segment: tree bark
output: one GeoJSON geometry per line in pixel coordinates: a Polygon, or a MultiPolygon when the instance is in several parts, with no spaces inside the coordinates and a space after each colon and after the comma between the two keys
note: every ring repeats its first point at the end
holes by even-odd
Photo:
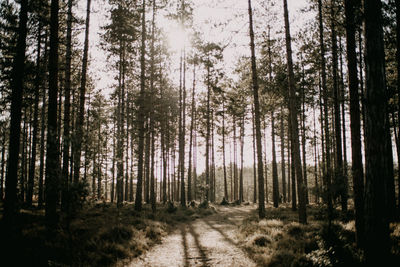
{"type": "Polygon", "coordinates": [[[298,129],[297,110],[297,100],[295,84],[294,77],[292,57],[291,42],[288,9],[287,4],[287,0],[283,0],[284,7],[285,30],[287,57],[288,68],[289,96],[289,109],[291,124],[291,135],[294,154],[294,161],[296,172],[296,177],[298,194],[299,204],[299,222],[303,224],[307,223],[306,207],[305,194],[305,186],[303,180],[301,161],[300,154],[300,149],[298,129]]]}
{"type": "Polygon", "coordinates": [[[73,0],[68,0],[67,23],[66,50],[65,77],[65,86],[64,90],[65,94],[64,111],[63,149],[62,176],[62,199],[61,206],[64,211],[68,210],[67,206],[69,202],[67,198],[68,191],[69,171],[69,161],[70,137],[70,111],[71,77],[72,46],[72,22],[73,18],[72,13],[73,0]]]}
{"type": "Polygon", "coordinates": [[[137,185],[135,201],[135,211],[141,211],[142,207],[142,192],[143,170],[143,159],[144,137],[144,124],[145,110],[144,106],[145,94],[145,52],[146,30],[145,9],[146,7],[145,0],[142,0],[142,31],[141,50],[140,69],[141,67],[140,82],[139,108],[138,115],[138,131],[139,135],[138,150],[138,162],[137,185]]]}
{"type": "Polygon", "coordinates": [[[331,223],[333,215],[332,195],[331,188],[331,169],[330,146],[329,126],[328,117],[328,109],[329,105],[328,100],[328,92],[326,78],[325,48],[324,41],[323,24],[322,5],[322,1],[318,0],[319,26],[320,55],[321,57],[321,77],[322,81],[323,101],[324,120],[323,122],[324,126],[325,142],[325,155],[326,157],[325,162],[326,166],[325,170],[326,172],[324,175],[326,180],[325,187],[325,193],[327,197],[328,212],[329,224],[331,223]]]}
{"type": "Polygon", "coordinates": [[[51,0],[50,34],[49,70],[49,91],[47,131],[47,139],[46,170],[46,185],[45,189],[46,205],[45,210],[46,222],[48,230],[54,230],[56,225],[58,222],[58,218],[57,207],[59,195],[59,147],[57,135],[57,107],[58,85],[58,45],[59,21],[58,17],[59,9],[59,0],[51,0]]]}
{"type": "Polygon", "coordinates": [[[387,97],[385,75],[385,63],[382,22],[382,4],[380,0],[364,1],[365,20],[365,52],[366,74],[366,134],[365,138],[366,168],[365,213],[365,254],[366,264],[370,266],[380,264],[383,260],[389,256],[389,227],[390,205],[387,193],[387,184],[394,177],[389,177],[393,174],[390,170],[390,161],[388,154],[392,149],[390,140],[387,140],[389,128],[389,123],[387,113],[387,97]]]}
{"type": "Polygon", "coordinates": [[[80,89],[79,110],[75,128],[76,134],[75,139],[74,154],[75,152],[74,158],[75,162],[74,163],[74,183],[77,183],[79,181],[81,162],[81,155],[83,134],[84,112],[85,104],[86,84],[87,76],[88,54],[89,36],[90,14],[90,10],[91,0],[87,0],[87,5],[85,27],[85,35],[83,55],[82,64],[82,69],[80,85],[80,89]]]}
{"type": "Polygon", "coordinates": [[[258,210],[260,218],[265,218],[265,210],[264,187],[264,176],[263,172],[262,145],[261,127],[260,123],[261,119],[260,113],[259,94],[258,76],[257,72],[255,50],[254,36],[253,25],[253,17],[251,4],[251,0],[248,0],[249,25],[250,39],[251,58],[252,80],[253,92],[254,102],[256,133],[257,152],[258,168],[258,177],[259,201],[258,210]]]}
{"type": "MultiPolygon", "coordinates": [[[[42,27],[41,22],[39,22],[38,29],[37,55],[36,60],[36,66],[37,70],[35,80],[35,94],[33,126],[31,154],[28,183],[27,199],[27,203],[30,207],[32,205],[33,191],[34,187],[35,175],[36,162],[37,146],[38,124],[39,104],[40,93],[39,88],[40,90],[41,77],[42,77],[40,69],[41,65],[40,66],[41,53],[40,55],[41,49],[41,33],[42,27]]],[[[0,197],[1,199],[2,193],[0,197]]]]}
{"type": "Polygon", "coordinates": [[[17,187],[20,141],[22,106],[22,100],[23,92],[25,59],[28,11],[28,0],[22,0],[19,15],[18,36],[16,50],[13,63],[11,86],[12,86],[11,99],[11,117],[10,126],[7,171],[5,186],[4,220],[12,222],[15,216],[18,212],[17,187]]]}

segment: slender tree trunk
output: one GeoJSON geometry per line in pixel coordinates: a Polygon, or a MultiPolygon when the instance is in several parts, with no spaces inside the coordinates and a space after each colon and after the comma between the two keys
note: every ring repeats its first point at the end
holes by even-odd
{"type": "Polygon", "coordinates": [[[281,168],[282,186],[283,202],[285,203],[287,202],[286,193],[286,188],[285,161],[285,150],[284,129],[284,120],[283,109],[283,105],[281,106],[280,115],[280,126],[281,152],[281,168]]]}
{"type": "MultiPolygon", "coordinates": [[[[400,0],[395,0],[396,10],[396,59],[397,63],[396,67],[397,73],[397,77],[399,77],[400,77],[400,0]]],[[[398,213],[400,217],[400,165],[399,161],[400,157],[400,147],[397,151],[398,165],[398,203],[398,213]]],[[[400,101],[398,101],[398,114],[397,112],[398,117],[399,131],[400,133],[400,101]]],[[[397,92],[399,99],[400,97],[400,79],[398,78],[397,79],[397,92]]]]}
{"type": "MultiPolygon", "coordinates": [[[[45,121],[46,115],[46,88],[44,85],[43,87],[42,103],[41,114],[41,127],[40,148],[40,157],[39,173],[38,192],[38,208],[42,208],[44,200],[44,178],[43,180],[44,174],[44,168],[45,162],[44,158],[45,152],[45,139],[46,125],[45,121]]],[[[45,42],[45,46],[44,50],[45,54],[44,57],[46,60],[47,56],[47,50],[48,52],[47,43],[47,35],[46,33],[45,42]]]]}
{"type": "Polygon", "coordinates": [[[335,137],[336,145],[335,143],[336,156],[335,183],[339,189],[341,204],[342,211],[345,212],[347,211],[347,192],[344,186],[343,167],[342,142],[341,120],[340,119],[341,115],[340,108],[339,92],[338,79],[338,59],[336,27],[335,23],[336,15],[336,5],[335,0],[331,0],[331,5],[330,9],[331,15],[331,34],[332,50],[333,90],[334,112],[334,121],[335,137]]]}
{"type": "MultiPolygon", "coordinates": [[[[38,124],[39,105],[41,77],[42,77],[40,69],[41,51],[41,35],[42,27],[41,22],[39,22],[38,29],[37,55],[36,60],[36,66],[37,70],[35,80],[35,98],[34,107],[33,130],[33,134],[32,132],[33,137],[31,151],[31,157],[29,171],[28,185],[27,198],[27,203],[30,207],[32,205],[33,191],[34,187],[35,175],[36,162],[37,146],[38,124]]],[[[0,199],[2,198],[2,194],[0,194],[0,199]]]]}
{"type": "Polygon", "coordinates": [[[243,192],[244,191],[243,186],[243,180],[244,158],[244,129],[245,125],[244,122],[244,118],[245,114],[242,115],[242,116],[240,128],[240,151],[241,163],[240,167],[241,167],[240,171],[240,175],[239,194],[239,201],[240,203],[244,201],[244,197],[243,192]]]}
{"type": "Polygon", "coordinates": [[[193,138],[194,119],[195,109],[195,95],[196,77],[196,73],[195,69],[197,64],[193,64],[193,80],[192,97],[191,118],[190,131],[189,152],[189,160],[188,165],[189,163],[188,170],[188,187],[187,191],[188,197],[188,201],[192,201],[192,180],[191,182],[192,174],[192,158],[193,138]]]}
{"type": "Polygon", "coordinates": [[[21,1],[21,6],[19,15],[18,36],[13,64],[11,86],[12,86],[11,99],[11,115],[9,139],[8,159],[8,163],[5,187],[4,220],[8,221],[12,224],[14,218],[18,211],[17,188],[19,159],[20,143],[22,98],[23,94],[24,74],[27,28],[28,6],[28,0],[21,1]]]}
{"type": "Polygon", "coordinates": [[[343,70],[343,52],[341,36],[339,36],[339,51],[340,58],[339,56],[340,66],[340,97],[342,113],[342,120],[343,126],[342,124],[343,148],[343,183],[344,197],[346,197],[346,199],[342,201],[347,203],[348,197],[348,186],[349,188],[348,179],[348,169],[347,152],[347,148],[346,127],[347,129],[346,122],[346,116],[345,105],[346,99],[345,94],[345,90],[343,70]]]}
{"type": "Polygon", "coordinates": [[[389,170],[394,167],[390,165],[390,159],[388,155],[392,149],[390,140],[388,140],[389,123],[387,115],[387,97],[385,77],[385,64],[381,8],[382,4],[380,0],[372,0],[370,1],[364,1],[364,10],[366,18],[365,22],[365,44],[366,48],[365,52],[366,74],[366,134],[365,138],[366,150],[366,179],[365,202],[365,254],[366,264],[370,266],[381,264],[383,259],[387,259],[390,250],[389,239],[389,218],[391,209],[387,193],[387,186],[394,173],[389,170]]]}
{"type": "Polygon", "coordinates": [[[5,149],[6,143],[6,132],[4,131],[2,139],[2,143],[1,158],[2,156],[1,165],[0,182],[0,201],[3,201],[4,191],[4,176],[6,160],[5,157],[5,153],[6,147],[5,149]]]}
{"type": "Polygon", "coordinates": [[[58,45],[59,21],[58,17],[59,9],[59,0],[51,0],[51,7],[50,30],[50,42],[49,65],[49,99],[48,108],[47,139],[46,170],[46,185],[45,190],[46,204],[45,211],[48,230],[54,230],[58,221],[57,206],[59,195],[59,150],[57,134],[57,106],[58,84],[58,45]]]}
{"type": "Polygon", "coordinates": [[[280,200],[279,189],[278,174],[276,156],[275,137],[275,122],[274,113],[272,110],[271,115],[271,129],[272,149],[272,167],[273,187],[273,204],[276,209],[279,205],[280,200]]]}
{"type": "Polygon", "coordinates": [[[328,214],[329,222],[329,226],[332,220],[333,212],[332,198],[331,185],[331,169],[330,148],[330,144],[328,115],[328,109],[329,105],[328,100],[328,91],[326,83],[326,74],[325,51],[323,28],[322,5],[322,1],[318,0],[319,26],[319,34],[320,48],[322,85],[324,108],[324,120],[323,125],[324,123],[325,145],[325,154],[326,158],[325,161],[326,165],[324,177],[326,177],[325,191],[327,196],[328,214]]]}
{"type": "Polygon", "coordinates": [[[223,166],[224,184],[224,197],[227,202],[229,198],[228,196],[228,192],[227,175],[226,165],[225,144],[225,102],[225,97],[223,94],[222,99],[222,142],[223,166]]]}
{"type": "Polygon", "coordinates": [[[233,119],[233,154],[234,166],[233,177],[233,200],[238,200],[238,179],[237,160],[237,150],[236,125],[236,118],[234,114],[233,119]]]}
{"type": "Polygon", "coordinates": [[[206,184],[205,197],[205,201],[209,201],[209,197],[210,179],[210,164],[209,166],[210,159],[209,146],[210,136],[210,100],[211,96],[210,73],[210,68],[211,67],[207,66],[207,114],[206,118],[207,122],[206,121],[207,126],[206,139],[206,163],[205,161],[206,167],[206,184]]]}
{"type": "Polygon", "coordinates": [[[252,131],[253,139],[252,137],[253,145],[253,180],[254,178],[253,185],[253,202],[256,203],[257,203],[257,170],[256,163],[257,165],[256,158],[256,144],[255,125],[254,106],[253,104],[252,107],[252,131]]]}
{"type": "MultiPolygon", "coordinates": [[[[306,152],[306,127],[305,122],[306,118],[305,97],[305,90],[304,86],[301,86],[302,105],[301,112],[301,129],[302,157],[303,169],[303,173],[305,188],[305,198],[306,204],[309,204],[308,183],[307,169],[306,152]]],[[[304,66],[302,63],[302,78],[304,82],[305,75],[304,66]]]]}
{"type": "Polygon", "coordinates": [[[62,199],[61,206],[64,211],[68,210],[67,206],[69,202],[67,198],[69,175],[69,161],[70,137],[70,110],[71,106],[70,102],[71,86],[71,72],[72,50],[72,22],[73,18],[72,13],[73,0],[68,0],[67,23],[66,50],[65,77],[65,86],[64,90],[65,94],[64,110],[63,137],[63,151],[62,174],[62,199]]]}
{"type": "Polygon", "coordinates": [[[81,155],[83,134],[84,112],[85,103],[86,85],[87,76],[88,54],[89,36],[90,14],[90,10],[91,0],[87,0],[86,20],[85,25],[85,37],[83,54],[82,65],[82,69],[80,85],[80,89],[79,110],[75,128],[76,133],[75,140],[74,153],[75,151],[74,160],[75,160],[74,165],[74,183],[77,183],[79,181],[81,162],[81,155]]]}
{"type": "Polygon", "coordinates": [[[299,223],[306,224],[307,222],[305,194],[305,185],[303,181],[302,172],[301,160],[300,155],[300,150],[298,130],[297,109],[297,101],[292,59],[291,40],[288,13],[287,0],[284,0],[284,13],[285,21],[286,43],[287,56],[288,66],[289,88],[289,110],[291,121],[291,135],[294,154],[294,160],[296,172],[296,177],[298,194],[299,204],[299,223]]]}
{"type": "Polygon", "coordinates": [[[297,209],[297,202],[296,183],[296,176],[294,158],[295,158],[294,153],[294,147],[293,143],[292,132],[291,127],[292,129],[292,123],[290,118],[289,117],[288,126],[289,124],[288,131],[288,135],[290,142],[290,173],[291,181],[290,179],[291,185],[291,193],[292,199],[291,197],[292,205],[292,211],[296,211],[297,209]]]}
{"type": "Polygon", "coordinates": [[[262,140],[261,132],[261,128],[260,121],[261,121],[259,101],[259,90],[257,70],[256,63],[255,50],[254,37],[252,11],[251,4],[251,0],[248,0],[248,6],[249,18],[250,26],[249,24],[250,40],[251,57],[252,75],[252,81],[254,101],[256,132],[257,153],[258,167],[258,173],[259,195],[259,205],[258,210],[260,219],[265,217],[264,189],[263,161],[262,158],[262,145],[261,138],[262,140]]]}
{"type": "Polygon", "coordinates": [[[144,137],[144,123],[145,109],[144,105],[145,97],[145,43],[146,39],[145,10],[146,7],[145,0],[142,0],[142,30],[141,51],[140,68],[141,66],[140,83],[140,93],[138,119],[138,129],[139,135],[138,152],[138,164],[137,185],[135,203],[135,210],[140,211],[142,208],[142,192],[143,170],[143,159],[144,137]]]}

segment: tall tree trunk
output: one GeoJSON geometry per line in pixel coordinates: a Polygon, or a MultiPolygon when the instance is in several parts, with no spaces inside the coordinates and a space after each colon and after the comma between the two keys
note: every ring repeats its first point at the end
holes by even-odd
{"type": "Polygon", "coordinates": [[[326,78],[325,48],[324,41],[323,24],[322,5],[322,1],[318,0],[319,26],[320,55],[321,57],[321,74],[322,84],[323,98],[324,106],[323,104],[324,112],[324,119],[323,123],[325,128],[324,127],[325,141],[325,152],[326,160],[325,158],[326,169],[325,167],[326,172],[324,176],[326,180],[325,187],[325,192],[327,196],[328,214],[329,222],[329,226],[332,220],[333,213],[331,179],[331,172],[330,145],[329,127],[328,116],[328,109],[329,105],[328,100],[328,92],[326,78]]]}
{"type": "Polygon", "coordinates": [[[227,175],[226,165],[225,144],[225,134],[226,136],[225,129],[225,96],[223,93],[222,100],[222,146],[223,166],[224,184],[224,197],[227,202],[229,198],[228,196],[228,192],[227,175]]]}
{"type": "Polygon", "coordinates": [[[236,117],[234,114],[232,124],[233,122],[233,156],[234,166],[233,164],[234,169],[233,174],[233,200],[238,200],[238,179],[237,160],[237,148],[236,125],[236,117]]]}
{"type": "Polygon", "coordinates": [[[137,177],[137,185],[135,201],[135,210],[140,211],[142,208],[142,192],[143,170],[143,159],[144,137],[144,125],[145,109],[144,105],[145,97],[145,52],[146,30],[145,9],[146,7],[145,0],[142,0],[142,30],[141,51],[140,66],[141,70],[140,79],[140,89],[138,119],[138,131],[139,135],[138,150],[138,163],[137,172],[138,170],[137,177]]]}
{"type": "Polygon", "coordinates": [[[49,70],[49,90],[47,134],[46,172],[46,179],[45,194],[46,200],[45,213],[48,230],[54,230],[58,221],[57,206],[59,195],[59,147],[57,135],[57,106],[58,84],[58,47],[59,21],[58,17],[59,9],[59,0],[51,0],[50,34],[49,70]]]}
{"type": "MultiPolygon", "coordinates": [[[[395,0],[396,10],[396,59],[397,63],[396,67],[397,73],[397,90],[398,98],[400,98],[400,78],[399,80],[400,74],[400,0],[395,0]]],[[[400,214],[400,165],[398,162],[398,202],[399,200],[398,207],[398,214],[400,214]]],[[[400,101],[398,101],[398,114],[397,112],[398,117],[399,131],[400,129],[400,101]]],[[[397,158],[400,159],[400,146],[397,152],[397,158]]]]}
{"type": "Polygon", "coordinates": [[[185,170],[185,135],[186,121],[185,123],[186,117],[186,63],[186,52],[184,48],[183,55],[183,65],[182,88],[182,98],[181,119],[182,117],[181,126],[181,130],[179,144],[180,166],[180,198],[181,206],[186,206],[186,194],[184,178],[185,170]]]}
{"type": "Polygon", "coordinates": [[[263,162],[262,157],[262,145],[261,138],[262,140],[261,131],[261,124],[260,126],[261,118],[260,113],[259,94],[259,90],[257,70],[256,63],[255,48],[254,37],[252,11],[251,4],[251,0],[248,0],[249,26],[250,38],[251,60],[252,76],[252,80],[254,103],[255,114],[256,132],[257,154],[258,166],[258,174],[259,196],[259,201],[258,210],[260,219],[265,217],[264,188],[263,162]]]}
{"type": "Polygon", "coordinates": [[[387,185],[392,178],[393,172],[389,171],[394,167],[390,165],[390,159],[388,155],[392,151],[391,142],[388,138],[389,124],[387,113],[388,109],[385,76],[385,63],[381,8],[382,4],[380,0],[364,1],[365,20],[365,39],[366,87],[366,134],[365,138],[366,150],[366,179],[365,202],[365,257],[367,265],[371,266],[381,264],[382,259],[386,259],[389,255],[389,225],[388,220],[390,215],[391,209],[387,193],[387,185]]]}
{"type": "Polygon", "coordinates": [[[347,129],[346,122],[346,117],[345,104],[346,100],[345,93],[344,76],[343,71],[343,52],[341,36],[339,36],[339,51],[340,58],[339,56],[340,68],[340,97],[342,113],[342,120],[343,126],[342,124],[343,148],[343,183],[344,197],[346,197],[346,199],[342,201],[347,203],[348,197],[348,169],[347,152],[347,148],[346,127],[347,129]]]}
{"type": "MultiPolygon", "coordinates": [[[[308,183],[307,169],[306,152],[306,127],[305,123],[306,119],[306,114],[305,101],[306,103],[305,94],[306,96],[305,87],[301,85],[301,95],[302,99],[301,101],[302,105],[301,112],[301,137],[302,149],[301,147],[302,153],[303,173],[305,188],[305,198],[306,204],[309,204],[308,183]]],[[[304,69],[304,65],[302,64],[301,69],[302,67],[302,79],[304,83],[305,72],[304,69]]]]}
{"type": "MultiPolygon", "coordinates": [[[[155,131],[154,126],[155,120],[154,109],[151,109],[150,114],[150,122],[151,144],[151,172],[150,191],[150,195],[152,211],[155,212],[156,210],[156,201],[155,178],[155,173],[154,175],[155,169],[155,131]]],[[[151,55],[150,64],[150,87],[151,97],[150,102],[151,106],[154,106],[154,100],[153,98],[156,94],[154,86],[154,74],[155,70],[154,63],[154,58],[155,50],[154,52],[155,32],[155,28],[156,6],[156,2],[157,1],[153,0],[153,5],[152,28],[151,42],[150,51],[151,55]]]]}
{"type": "Polygon", "coordinates": [[[9,221],[11,224],[18,211],[17,188],[20,143],[21,121],[21,115],[24,78],[26,43],[28,6],[28,0],[21,1],[21,6],[19,15],[18,36],[13,64],[11,86],[12,87],[11,98],[11,116],[9,138],[8,163],[5,187],[4,219],[9,221]]]}
{"type": "Polygon", "coordinates": [[[63,151],[62,174],[62,199],[61,206],[64,211],[68,210],[67,206],[69,202],[67,198],[68,191],[69,171],[69,163],[70,135],[70,111],[71,77],[72,46],[72,22],[73,18],[72,13],[73,0],[68,0],[67,23],[66,50],[65,77],[65,86],[64,90],[65,94],[64,110],[63,137],[63,151]]]}
{"type": "MultiPolygon", "coordinates": [[[[33,191],[34,187],[35,175],[36,162],[37,146],[38,124],[39,104],[40,94],[40,90],[41,77],[42,77],[40,69],[41,65],[40,66],[41,54],[41,35],[42,27],[41,22],[39,22],[38,29],[37,55],[36,60],[36,66],[37,70],[35,80],[35,94],[33,126],[33,134],[32,132],[33,137],[31,151],[31,157],[30,162],[28,184],[27,199],[27,203],[30,207],[32,205],[33,191]]],[[[2,198],[2,194],[0,194],[0,199],[2,198]]]]}
{"type": "MultiPolygon", "coordinates": [[[[41,127],[40,148],[40,156],[39,162],[40,160],[39,171],[38,192],[38,208],[42,208],[44,200],[44,181],[43,176],[44,178],[45,152],[45,139],[46,125],[45,121],[46,115],[46,88],[44,85],[43,88],[42,100],[41,117],[41,127]]],[[[48,51],[47,38],[47,34],[46,32],[45,41],[44,55],[45,61],[47,58],[48,51]]]]}
{"type": "Polygon", "coordinates": [[[280,136],[281,142],[280,140],[281,146],[281,168],[282,186],[283,202],[285,203],[287,202],[286,193],[286,187],[285,160],[285,151],[284,128],[284,120],[283,109],[283,105],[282,103],[280,110],[280,136]]]}
{"type": "Polygon", "coordinates": [[[338,74],[338,56],[336,27],[335,23],[336,15],[336,4],[335,0],[331,0],[330,13],[331,11],[331,31],[332,53],[332,66],[333,74],[332,72],[333,82],[333,90],[334,112],[334,121],[335,137],[336,145],[335,143],[336,156],[335,183],[339,190],[342,211],[345,212],[347,211],[347,192],[344,186],[343,167],[342,142],[341,120],[340,117],[341,117],[339,97],[338,74]]]}
{"type": "Polygon", "coordinates": [[[279,205],[280,200],[278,174],[276,157],[275,136],[275,122],[274,113],[272,110],[271,115],[271,129],[272,149],[272,167],[273,187],[273,204],[276,209],[279,205]]]}
{"type": "Polygon", "coordinates": [[[26,181],[25,183],[26,177],[26,156],[28,153],[26,152],[27,148],[26,141],[28,133],[27,132],[27,121],[30,120],[26,118],[27,114],[27,108],[25,108],[24,111],[23,125],[21,145],[21,164],[20,169],[21,169],[20,173],[19,192],[19,201],[22,203],[26,202],[25,201],[25,187],[26,181]]]}
{"type": "Polygon", "coordinates": [[[290,174],[291,180],[290,178],[291,188],[291,193],[292,211],[296,211],[297,209],[297,202],[296,183],[296,173],[294,159],[295,161],[294,151],[294,147],[291,127],[292,129],[292,123],[290,118],[289,117],[288,123],[289,127],[288,128],[288,135],[290,142],[290,174]]]}
{"type": "Polygon", "coordinates": [[[255,125],[254,106],[253,104],[252,107],[252,131],[253,139],[252,137],[253,145],[253,186],[253,202],[256,203],[257,203],[257,170],[256,163],[257,165],[256,158],[256,144],[255,125]]]}
{"type": "Polygon", "coordinates": [[[189,163],[188,170],[188,187],[187,191],[188,201],[192,201],[192,180],[191,182],[192,174],[192,158],[193,138],[194,119],[195,109],[195,96],[196,76],[196,64],[193,64],[193,78],[192,97],[191,118],[190,131],[189,152],[189,160],[188,165],[189,163]]]}
{"type": "Polygon", "coordinates": [[[150,155],[150,149],[151,147],[150,142],[151,140],[150,135],[149,124],[150,124],[148,119],[147,118],[146,126],[145,149],[144,153],[145,161],[144,159],[145,172],[144,193],[145,201],[146,203],[150,203],[150,155]]]}
{"type": "Polygon", "coordinates": [[[1,167],[0,172],[1,170],[0,177],[0,201],[3,201],[4,191],[4,179],[6,159],[5,160],[6,140],[6,131],[3,132],[2,140],[1,159],[1,167]]]}
{"type": "Polygon", "coordinates": [[[209,201],[209,197],[210,179],[210,164],[209,166],[210,160],[210,153],[209,148],[210,144],[210,100],[211,96],[210,73],[210,67],[208,64],[207,69],[207,114],[206,118],[207,122],[206,121],[207,126],[206,135],[206,157],[205,161],[206,167],[206,184],[205,197],[205,201],[209,201]]]}
{"type": "Polygon", "coordinates": [[[74,183],[77,183],[79,181],[81,162],[81,156],[83,133],[84,114],[86,87],[87,74],[88,56],[89,35],[90,15],[90,10],[91,0],[87,0],[87,5],[85,27],[85,35],[83,55],[81,76],[80,85],[79,111],[76,121],[75,131],[76,131],[74,151],[74,183]]]}
{"type": "Polygon", "coordinates": [[[241,163],[240,167],[241,167],[240,171],[240,175],[239,194],[239,201],[240,203],[244,201],[244,197],[243,192],[244,192],[243,185],[243,180],[244,158],[244,126],[245,128],[244,120],[245,114],[242,115],[242,116],[240,128],[240,151],[241,163]]]}
{"type": "Polygon", "coordinates": [[[296,177],[298,194],[299,204],[299,222],[303,224],[307,223],[306,207],[305,194],[305,186],[303,180],[301,161],[300,154],[300,149],[298,129],[297,110],[297,100],[293,68],[292,56],[291,41],[287,0],[283,0],[284,6],[284,15],[285,23],[287,59],[288,66],[289,100],[289,109],[291,124],[291,135],[294,154],[294,161],[296,172],[296,177]]]}

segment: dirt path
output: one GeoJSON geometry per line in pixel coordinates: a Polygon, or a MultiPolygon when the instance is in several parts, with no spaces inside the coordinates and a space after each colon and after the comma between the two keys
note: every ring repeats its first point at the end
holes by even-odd
{"type": "Polygon", "coordinates": [[[187,224],[182,224],[171,234],[164,238],[162,243],[156,246],[140,257],[131,262],[129,266],[133,267],[140,266],[156,267],[193,266],[233,266],[238,267],[242,266],[251,267],[256,265],[236,243],[234,237],[234,233],[242,219],[248,215],[255,206],[246,206],[242,207],[217,207],[218,213],[195,221],[187,224]]]}

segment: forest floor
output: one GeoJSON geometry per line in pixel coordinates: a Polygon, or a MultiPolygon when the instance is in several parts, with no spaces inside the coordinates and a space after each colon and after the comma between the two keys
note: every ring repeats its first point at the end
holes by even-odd
{"type": "MultiPolygon", "coordinates": [[[[126,203],[120,208],[110,203],[88,203],[67,224],[62,217],[59,227],[49,236],[45,226],[44,210],[35,208],[21,210],[13,227],[2,224],[2,207],[0,203],[0,266],[114,266],[147,267],[232,266],[236,267],[271,266],[363,266],[363,252],[356,247],[354,217],[352,210],[344,214],[335,209],[334,218],[330,228],[327,223],[327,214],[325,206],[312,204],[307,207],[308,224],[304,225],[298,223],[298,213],[292,210],[290,204],[282,204],[277,208],[267,205],[265,219],[259,220],[257,212],[257,205],[246,203],[242,205],[208,205],[198,204],[194,207],[183,208],[177,203],[173,205],[157,205],[157,212],[152,212],[149,204],[144,205],[142,212],[136,212],[133,207],[133,203],[126,203]]],[[[392,249],[392,259],[382,259],[382,266],[392,266],[384,261],[400,262],[400,222],[390,223],[390,233],[392,249]]]]}
{"type": "Polygon", "coordinates": [[[237,237],[237,231],[243,220],[249,216],[256,206],[220,206],[216,207],[218,213],[186,223],[180,223],[175,231],[163,239],[161,244],[155,246],[149,251],[131,262],[129,266],[133,267],[137,266],[160,267],[183,266],[225,266],[248,267],[257,266],[256,264],[239,245],[237,237]]]}
{"type": "MultiPolygon", "coordinates": [[[[298,213],[292,210],[289,204],[282,204],[277,208],[267,205],[266,218],[261,220],[258,217],[256,204],[238,206],[234,205],[225,206],[215,205],[216,213],[196,220],[177,224],[174,231],[162,239],[161,243],[155,246],[145,253],[126,265],[125,261],[116,265],[133,267],[140,266],[150,267],[189,266],[233,266],[237,267],[246,266],[363,266],[363,253],[355,245],[355,229],[352,211],[342,215],[339,210],[335,210],[335,219],[329,228],[327,221],[326,211],[323,206],[315,205],[308,205],[308,223],[304,225],[298,223],[298,213]]],[[[383,266],[393,266],[389,263],[400,262],[400,223],[391,223],[392,259],[382,259],[383,266]]]]}

